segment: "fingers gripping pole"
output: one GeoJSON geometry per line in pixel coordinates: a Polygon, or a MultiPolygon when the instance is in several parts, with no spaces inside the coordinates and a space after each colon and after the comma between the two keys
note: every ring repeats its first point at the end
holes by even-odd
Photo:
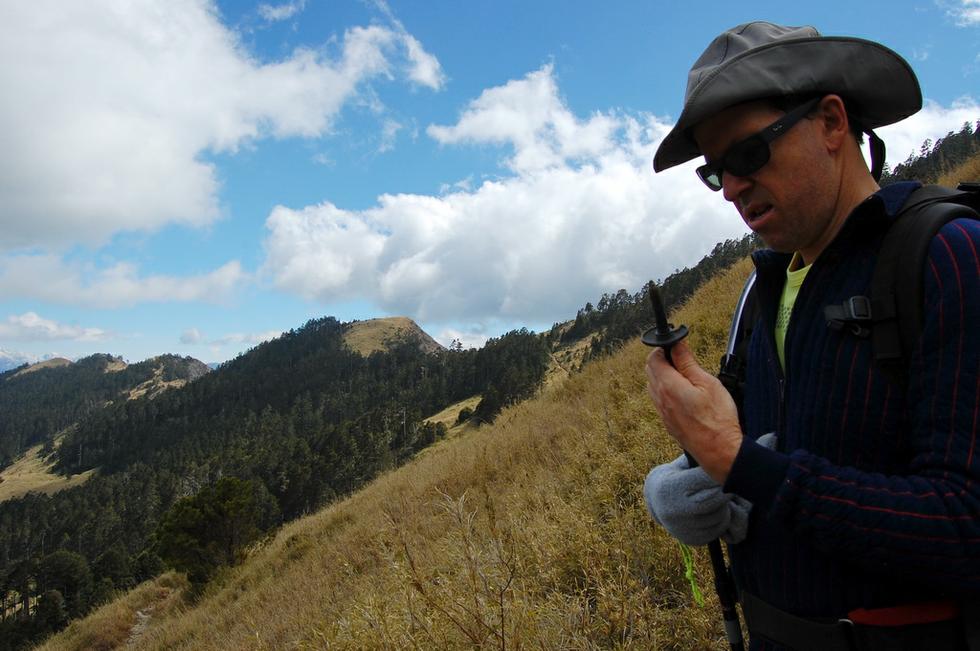
{"type": "Polygon", "coordinates": [[[664,349],[667,360],[672,363],[670,351],[673,346],[687,336],[688,330],[684,324],[675,328],[668,321],[663,302],[658,289],[655,283],[649,282],[649,297],[654,314],[655,326],[643,333],[641,339],[644,344],[654,347],[660,347],[664,349]]]}

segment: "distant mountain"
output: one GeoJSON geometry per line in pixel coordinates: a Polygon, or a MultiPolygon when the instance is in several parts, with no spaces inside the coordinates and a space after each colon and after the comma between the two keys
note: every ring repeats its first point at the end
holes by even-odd
{"type": "Polygon", "coordinates": [[[33,365],[40,362],[62,357],[56,354],[50,353],[40,355],[35,355],[16,351],[12,351],[0,348],[0,373],[25,365],[33,365]]]}
{"type": "Polygon", "coordinates": [[[348,323],[343,337],[344,343],[353,350],[365,356],[377,351],[389,350],[395,344],[406,340],[415,343],[424,353],[435,353],[445,349],[412,320],[406,317],[388,317],[359,321],[348,323]]]}
{"type": "Polygon", "coordinates": [[[59,357],[53,357],[42,361],[30,364],[26,367],[20,368],[11,376],[14,377],[47,368],[58,368],[71,365],[73,362],[65,358],[59,357]]]}
{"type": "Polygon", "coordinates": [[[26,366],[20,365],[0,374],[0,467],[4,467],[30,446],[47,443],[50,447],[59,432],[115,402],[130,400],[142,396],[154,397],[166,390],[181,386],[209,371],[208,367],[196,359],[165,355],[130,365],[121,358],[106,354],[96,354],[73,362],[63,358],[53,358],[26,366]]]}
{"type": "MultiPolygon", "coordinates": [[[[371,467],[381,469],[406,458],[431,440],[417,438],[426,417],[459,400],[489,390],[503,405],[535,383],[536,374],[525,370],[536,364],[547,365],[546,345],[528,331],[516,332],[489,343],[484,351],[446,351],[409,319],[401,318],[342,323],[329,317],[311,321],[228,361],[192,387],[160,397],[152,407],[140,401],[117,405],[80,423],[57,453],[60,471],[77,473],[99,465],[105,472],[118,472],[137,462],[169,464],[194,458],[197,465],[215,468],[219,477],[234,460],[228,448],[261,437],[295,431],[312,450],[337,447],[336,434],[321,433],[328,441],[309,441],[311,421],[330,431],[344,427],[359,438],[355,455],[372,455],[371,467]],[[380,437],[375,449],[364,437],[380,437]],[[537,355],[526,351],[528,345],[541,349],[537,355]]],[[[289,497],[301,501],[286,510],[303,509],[320,501],[321,485],[309,495],[289,497]]],[[[248,468],[265,461],[252,451],[240,461],[248,468]]],[[[332,493],[346,485],[336,476],[323,478],[332,493]]]]}
{"type": "Polygon", "coordinates": [[[35,356],[8,350],[0,349],[0,373],[16,368],[25,364],[32,364],[37,362],[38,358],[35,356]]]}

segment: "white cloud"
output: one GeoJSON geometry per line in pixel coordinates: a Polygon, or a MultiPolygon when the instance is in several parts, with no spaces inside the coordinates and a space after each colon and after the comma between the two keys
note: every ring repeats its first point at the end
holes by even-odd
{"type": "Polygon", "coordinates": [[[296,1],[278,5],[263,4],[259,5],[258,10],[259,15],[268,22],[277,22],[289,19],[303,10],[306,4],[306,0],[294,0],[296,1]]]}
{"type": "Polygon", "coordinates": [[[187,346],[207,346],[212,353],[219,354],[226,346],[232,346],[237,349],[254,346],[278,337],[283,333],[278,330],[273,330],[256,333],[231,333],[217,338],[208,338],[199,328],[189,328],[182,333],[179,339],[180,343],[187,346]]]}
{"type": "Polygon", "coordinates": [[[204,341],[204,337],[200,331],[196,328],[189,328],[182,333],[179,339],[180,343],[187,345],[196,345],[201,343],[204,341]]]}
{"type": "Polygon", "coordinates": [[[959,2],[947,8],[947,12],[955,19],[957,24],[964,27],[980,25],[980,0],[959,0],[959,2]]]}
{"type": "Polygon", "coordinates": [[[688,166],[655,177],[651,168],[652,153],[670,126],[654,117],[595,114],[585,121],[577,119],[560,100],[550,65],[526,77],[486,91],[467,107],[457,125],[428,129],[440,142],[505,143],[513,147],[512,176],[471,187],[466,183],[444,187],[442,196],[382,195],[374,208],[349,212],[329,203],[297,209],[277,206],[267,219],[266,258],[263,270],[281,288],[321,302],[357,297],[369,297],[387,312],[435,322],[500,320],[549,323],[572,315],[584,302],[620,288],[638,289],[646,280],[663,277],[708,251],[718,241],[746,232],[735,211],[716,194],[707,191],[688,166]]]}
{"type": "Polygon", "coordinates": [[[89,265],[67,263],[52,254],[26,254],[0,257],[0,299],[24,298],[62,304],[109,308],[156,302],[189,302],[196,301],[212,303],[227,301],[248,278],[238,261],[232,261],[208,273],[195,276],[177,277],[159,275],[141,276],[132,263],[120,262],[106,268],[97,269],[89,265]]]}
{"type": "Polygon", "coordinates": [[[209,341],[207,344],[213,347],[221,347],[232,344],[239,345],[243,344],[253,346],[279,337],[283,331],[273,330],[257,333],[234,333],[209,341]]]}
{"type": "MultiPolygon", "coordinates": [[[[655,149],[671,125],[657,117],[598,112],[583,120],[572,114],[559,95],[550,65],[522,78],[485,91],[466,107],[456,125],[429,127],[430,135],[443,143],[499,143],[511,147],[507,162],[513,174],[471,187],[468,182],[444,185],[439,196],[382,195],[374,208],[352,212],[328,203],[297,209],[277,206],[267,219],[266,259],[262,270],[281,288],[319,302],[368,297],[387,313],[404,314],[429,323],[549,323],[569,318],[586,302],[622,288],[637,290],[649,279],[662,279],[680,267],[692,265],[717,242],[747,232],[735,210],[718,194],[707,191],[693,173],[696,161],[655,176],[650,166],[655,149]]],[[[919,117],[882,131],[893,153],[954,128],[973,110],[966,103],[946,110],[930,103],[919,117]]],[[[442,339],[458,336],[465,342],[479,343],[480,332],[446,331],[442,339]]]]}
{"type": "Polygon", "coordinates": [[[592,159],[605,153],[615,146],[614,133],[623,127],[623,120],[612,115],[596,114],[584,122],[579,121],[561,101],[551,65],[547,65],[522,79],[511,81],[502,86],[485,90],[480,97],[470,103],[455,126],[431,125],[427,130],[429,135],[442,144],[475,143],[509,144],[515,148],[514,156],[506,162],[515,172],[524,173],[565,164],[570,159],[592,159]]]}
{"type": "Polygon", "coordinates": [[[393,149],[398,132],[404,127],[394,119],[386,119],[382,129],[381,141],[378,150],[381,153],[389,151],[393,149]]]}
{"type": "Polygon", "coordinates": [[[253,332],[249,333],[235,332],[217,338],[209,338],[197,328],[189,328],[180,335],[180,343],[186,346],[204,346],[214,355],[226,357],[230,350],[236,352],[240,351],[245,348],[250,348],[283,335],[281,330],[267,330],[263,332],[253,332]]]}
{"type": "Polygon", "coordinates": [[[383,251],[385,235],[357,214],[347,213],[328,203],[310,207],[297,212],[277,205],[265,223],[271,234],[266,241],[267,257],[266,265],[273,273],[278,284],[310,297],[339,296],[352,297],[367,289],[368,285],[360,286],[358,282],[366,283],[372,275],[372,264],[383,251]]]}
{"type": "Polygon", "coordinates": [[[411,66],[409,70],[409,78],[416,83],[437,90],[445,84],[445,77],[437,58],[425,51],[420,42],[408,33],[403,31],[403,41],[411,66]]]}
{"type": "Polygon", "coordinates": [[[378,26],[350,28],[339,41],[339,57],[332,59],[322,51],[299,49],[279,62],[256,61],[233,32],[220,23],[217,9],[207,0],[162,0],[122,4],[104,0],[82,3],[39,0],[28,3],[1,3],[0,12],[0,122],[0,249],[102,242],[119,230],[151,231],[171,222],[200,226],[218,218],[218,179],[214,166],[204,159],[211,152],[232,152],[261,138],[320,137],[329,134],[342,108],[357,97],[370,79],[402,77],[437,89],[438,63],[406,32],[378,26]]]}
{"type": "Polygon", "coordinates": [[[974,126],[980,115],[980,105],[974,98],[964,97],[949,107],[944,107],[933,101],[925,101],[922,111],[896,124],[880,128],[875,131],[886,142],[886,159],[891,167],[905,161],[910,154],[918,155],[921,146],[926,139],[934,140],[945,136],[949,131],[958,132],[966,121],[974,126]]]}
{"type": "Polygon", "coordinates": [[[21,315],[10,315],[5,322],[0,322],[0,337],[6,340],[29,341],[71,340],[78,341],[99,341],[105,339],[108,334],[105,330],[94,328],[87,328],[74,325],[63,324],[44,318],[33,312],[28,312],[21,315]]]}
{"type": "Polygon", "coordinates": [[[491,337],[487,333],[487,329],[481,326],[477,326],[467,330],[461,330],[454,328],[444,328],[433,338],[448,349],[454,341],[459,341],[463,349],[476,348],[482,348],[491,337]]]}
{"type": "Polygon", "coordinates": [[[409,72],[410,79],[416,83],[437,90],[441,89],[445,83],[446,79],[437,58],[425,51],[419,41],[411,35],[397,18],[385,0],[374,0],[373,4],[380,12],[386,16],[400,37],[411,65],[409,72]]]}
{"type": "Polygon", "coordinates": [[[40,360],[37,356],[17,351],[11,351],[0,348],[0,373],[17,367],[27,363],[32,364],[40,360]]]}
{"type": "Polygon", "coordinates": [[[451,184],[445,183],[440,186],[440,194],[445,194],[455,190],[470,192],[472,189],[474,180],[472,174],[464,179],[455,182],[451,184]]]}

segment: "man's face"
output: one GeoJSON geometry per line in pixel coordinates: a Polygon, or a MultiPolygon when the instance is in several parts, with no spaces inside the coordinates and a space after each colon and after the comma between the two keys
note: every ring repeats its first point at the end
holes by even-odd
{"type": "MultiPolygon", "coordinates": [[[[734,204],[743,220],[769,247],[782,252],[801,251],[809,263],[813,259],[806,254],[823,241],[834,217],[834,167],[821,138],[820,120],[807,118],[792,126],[786,133],[770,143],[770,160],[754,173],[741,177],[726,171],[721,179],[724,198],[734,204]]],[[[755,101],[728,108],[698,124],[694,129],[693,135],[707,161],[721,160],[731,146],[767,127],[784,114],[763,101],[755,101]]]]}

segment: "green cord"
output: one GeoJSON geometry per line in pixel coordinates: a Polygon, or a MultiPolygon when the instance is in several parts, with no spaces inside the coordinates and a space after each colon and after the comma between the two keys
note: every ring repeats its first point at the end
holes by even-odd
{"type": "Polygon", "coordinates": [[[704,598],[697,584],[694,568],[694,562],[692,550],[690,547],[682,543],[679,543],[685,567],[685,577],[689,582],[691,586],[693,597],[697,605],[703,607],[704,605],[704,598]]]}

